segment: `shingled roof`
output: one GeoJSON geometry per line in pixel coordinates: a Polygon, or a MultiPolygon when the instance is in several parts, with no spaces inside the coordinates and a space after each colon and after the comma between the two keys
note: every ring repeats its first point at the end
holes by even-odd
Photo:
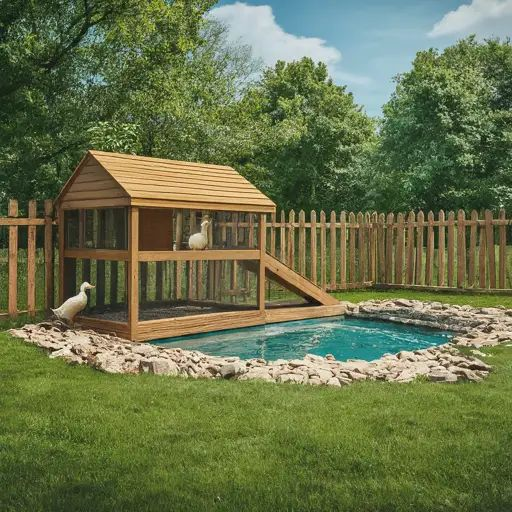
{"type": "Polygon", "coordinates": [[[225,166],[179,161],[99,151],[89,151],[86,155],[64,187],[57,199],[64,207],[92,207],[96,202],[98,206],[108,206],[109,200],[115,205],[131,205],[138,206],[191,208],[263,212],[275,212],[275,204],[246,179],[231,167],[225,166]]]}

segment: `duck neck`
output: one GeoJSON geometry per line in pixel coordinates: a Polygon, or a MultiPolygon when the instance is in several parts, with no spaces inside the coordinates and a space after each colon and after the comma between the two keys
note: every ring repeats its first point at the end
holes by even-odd
{"type": "Polygon", "coordinates": [[[201,231],[202,235],[205,236],[206,240],[208,237],[208,224],[204,224],[203,226],[202,224],[201,231]]]}

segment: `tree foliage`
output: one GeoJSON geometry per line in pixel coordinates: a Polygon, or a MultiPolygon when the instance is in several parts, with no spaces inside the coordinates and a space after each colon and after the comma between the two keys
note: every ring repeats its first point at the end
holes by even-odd
{"type": "Polygon", "coordinates": [[[315,64],[309,57],[292,63],[278,62],[274,68],[267,69],[257,87],[250,91],[240,107],[247,111],[250,119],[257,131],[252,154],[247,157],[247,166],[265,191],[285,208],[340,208],[344,188],[347,184],[347,173],[374,138],[373,123],[354,102],[352,95],[329,78],[326,66],[322,63],[315,64]]]}
{"type": "Polygon", "coordinates": [[[410,71],[398,77],[396,91],[384,109],[379,154],[376,158],[376,167],[379,172],[379,190],[370,192],[378,206],[388,209],[429,208],[494,208],[512,205],[512,47],[508,41],[502,42],[495,40],[480,43],[471,36],[442,52],[434,50],[419,52],[410,71]]]}
{"type": "Polygon", "coordinates": [[[205,11],[215,2],[208,0],[107,0],[11,0],[0,3],[0,180],[3,186],[3,194],[23,198],[54,195],[89,143],[90,128],[97,124],[112,121],[127,99],[147,87],[147,76],[159,70],[163,73],[187,59],[189,54],[198,44],[205,11]]]}

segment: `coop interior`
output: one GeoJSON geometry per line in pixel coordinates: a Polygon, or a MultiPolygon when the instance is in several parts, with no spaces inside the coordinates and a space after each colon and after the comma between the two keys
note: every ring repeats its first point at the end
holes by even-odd
{"type": "MultiPolygon", "coordinates": [[[[139,208],[138,277],[139,322],[231,311],[249,311],[258,309],[258,275],[260,254],[258,244],[258,214],[251,213],[173,209],[139,208]],[[208,247],[197,260],[197,251],[191,251],[188,246],[189,235],[201,232],[201,223],[206,220],[208,247]],[[226,251],[225,259],[219,254],[219,250],[226,251]],[[215,254],[215,259],[209,259],[209,255],[215,254]]],[[[64,210],[65,255],[64,260],[64,298],[74,295],[83,280],[90,282],[97,287],[90,291],[88,307],[81,316],[123,323],[128,322],[128,290],[129,210],[125,207],[115,208],[64,210]]],[[[291,291],[282,283],[268,276],[265,280],[265,308],[310,305],[310,301],[291,291]]]]}

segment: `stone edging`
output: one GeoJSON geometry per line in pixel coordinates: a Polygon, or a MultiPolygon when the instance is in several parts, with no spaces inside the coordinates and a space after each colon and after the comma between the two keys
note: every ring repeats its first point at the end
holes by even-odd
{"type": "MultiPolygon", "coordinates": [[[[478,381],[489,374],[492,367],[475,357],[461,354],[457,346],[471,347],[475,349],[512,340],[512,311],[501,308],[473,308],[469,306],[452,306],[435,302],[400,300],[368,301],[358,304],[346,303],[347,315],[360,318],[381,319],[400,323],[451,330],[457,333],[451,343],[426,349],[388,354],[374,361],[352,360],[341,362],[328,355],[324,357],[309,355],[300,360],[278,360],[270,362],[260,359],[241,360],[237,357],[218,357],[206,355],[200,352],[165,348],[152,345],[132,343],[112,335],[101,335],[93,331],[69,329],[61,324],[43,323],[10,330],[11,334],[48,351],[51,358],[62,358],[73,364],[86,364],[109,373],[149,373],[196,378],[231,378],[241,380],[256,379],[273,382],[289,382],[340,387],[362,380],[377,380],[406,383],[421,377],[434,382],[478,381]]],[[[476,356],[486,356],[478,350],[471,350],[476,356]]]]}

